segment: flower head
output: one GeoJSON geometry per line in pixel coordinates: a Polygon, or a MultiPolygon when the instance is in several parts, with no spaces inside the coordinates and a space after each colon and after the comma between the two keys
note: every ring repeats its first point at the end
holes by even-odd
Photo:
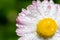
{"type": "Polygon", "coordinates": [[[41,2],[38,0],[37,1],[33,1],[32,4],[27,7],[27,11],[26,9],[22,9],[22,11],[23,12],[19,13],[19,15],[16,20],[17,21],[16,25],[17,27],[16,32],[18,36],[19,36],[21,37],[17,40],[45,40],[43,39],[51,40],[60,40],[60,33],[59,35],[60,27],[60,15],[59,17],[60,13],[60,5],[59,4],[55,4],[52,0],[48,1],[49,0],[43,0],[45,1],[41,2]]]}

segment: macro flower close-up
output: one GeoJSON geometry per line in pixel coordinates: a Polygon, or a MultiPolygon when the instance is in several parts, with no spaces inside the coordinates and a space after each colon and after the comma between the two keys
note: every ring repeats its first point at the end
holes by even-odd
{"type": "Polygon", "coordinates": [[[60,4],[56,4],[52,1],[54,0],[47,1],[49,0],[45,0],[41,2],[40,0],[36,0],[38,1],[33,1],[32,4],[28,5],[26,9],[22,8],[22,12],[20,12],[16,19],[16,25],[17,27],[16,32],[19,37],[19,39],[17,40],[60,40],[60,4]]]}

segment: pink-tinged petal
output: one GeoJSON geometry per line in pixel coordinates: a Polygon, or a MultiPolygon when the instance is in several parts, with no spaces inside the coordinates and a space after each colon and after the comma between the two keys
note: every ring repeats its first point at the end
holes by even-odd
{"type": "Polygon", "coordinates": [[[29,5],[29,7],[27,7],[28,10],[22,9],[22,11],[27,17],[31,17],[34,18],[35,17],[34,14],[32,13],[34,9],[32,9],[32,7],[31,7],[32,5],[29,5]],[[30,11],[30,10],[32,10],[30,11]],[[32,11],[32,12],[31,11],[32,11]]]}
{"type": "Polygon", "coordinates": [[[50,0],[50,3],[53,4],[54,4],[53,0],[50,0]]]}
{"type": "MultiPolygon", "coordinates": [[[[34,18],[38,19],[38,17],[41,18],[42,15],[41,14],[37,8],[38,5],[34,5],[33,3],[33,5],[29,5],[27,8],[27,11],[28,9],[31,13],[31,17],[34,18]],[[40,15],[38,16],[36,15],[40,15]]],[[[37,4],[37,2],[35,3],[37,4]]]]}
{"type": "Polygon", "coordinates": [[[41,6],[41,2],[38,0],[37,0],[37,4],[36,2],[37,7],[40,6],[41,6]]]}
{"type": "Polygon", "coordinates": [[[59,30],[60,30],[60,6],[59,4],[57,8],[58,10],[56,19],[59,30]]]}
{"type": "Polygon", "coordinates": [[[23,24],[23,23],[21,19],[17,17],[16,21],[18,25],[19,24],[23,24]]]}
{"type": "Polygon", "coordinates": [[[58,10],[58,14],[57,12],[58,16],[57,14],[58,18],[60,15],[60,6],[59,4],[57,8],[58,10]]]}
{"type": "Polygon", "coordinates": [[[25,34],[31,33],[36,31],[36,26],[32,25],[31,26],[23,25],[18,25],[17,23],[18,28],[16,30],[17,35],[19,36],[23,36],[25,34]]]}
{"type": "Polygon", "coordinates": [[[37,0],[37,3],[41,3],[41,1],[39,0],[37,0]]]}
{"type": "Polygon", "coordinates": [[[56,18],[58,12],[57,5],[51,5],[50,4],[51,8],[49,11],[49,15],[47,16],[53,17],[54,16],[56,18]]]}
{"type": "Polygon", "coordinates": [[[32,17],[32,18],[35,18],[36,16],[34,16],[34,14],[35,12],[34,12],[35,8],[32,9],[32,7],[33,5],[30,5],[27,7],[28,10],[22,9],[22,13],[25,14],[27,17],[31,18],[32,17]],[[31,11],[30,10],[31,10],[31,11]],[[33,11],[32,10],[33,10],[33,11]],[[32,11],[32,12],[31,11],[32,11]],[[33,13],[34,12],[34,13],[33,13]]]}
{"type": "Polygon", "coordinates": [[[21,16],[23,15],[19,16],[18,16],[16,20],[18,25],[19,23],[22,24],[26,24],[26,25],[30,24],[34,24],[36,22],[30,18],[26,16],[21,16]]]}
{"type": "MultiPolygon", "coordinates": [[[[31,14],[30,10],[29,10],[22,9],[22,12],[21,11],[20,16],[22,13],[25,14],[25,16],[29,17],[31,20],[33,19],[37,19],[39,18],[36,18],[40,16],[41,18],[40,12],[39,14],[37,11],[39,11],[34,9],[33,10],[31,14]],[[39,16],[37,16],[38,14],[39,16]],[[35,11],[34,12],[34,10],[35,10],[35,11]]],[[[33,8],[31,6],[30,4],[28,8],[29,9],[31,9],[29,7],[33,8]]]]}
{"type": "Polygon", "coordinates": [[[51,8],[50,4],[49,6],[48,4],[47,9],[50,10],[51,8]]]}
{"type": "Polygon", "coordinates": [[[31,14],[31,12],[25,9],[22,9],[22,14],[23,12],[26,16],[27,15],[31,14]]]}
{"type": "MultiPolygon", "coordinates": [[[[31,16],[33,18],[34,17],[30,11],[28,10],[22,9],[22,13],[23,13],[28,17],[30,18],[31,16]]],[[[29,4],[29,6],[30,6],[30,5],[29,4]]]]}
{"type": "Polygon", "coordinates": [[[37,1],[33,1],[32,4],[35,5],[36,5],[37,1]]]}
{"type": "Polygon", "coordinates": [[[26,14],[25,16],[24,12],[19,13],[19,16],[24,16],[25,18],[26,14]]]}
{"type": "Polygon", "coordinates": [[[46,13],[44,13],[48,10],[46,9],[48,5],[48,1],[44,1],[38,5],[37,8],[38,12],[43,16],[45,16],[46,13]]]}

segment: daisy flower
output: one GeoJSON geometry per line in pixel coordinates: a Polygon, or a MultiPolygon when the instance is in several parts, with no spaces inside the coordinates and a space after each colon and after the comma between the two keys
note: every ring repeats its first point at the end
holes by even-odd
{"type": "Polygon", "coordinates": [[[17,27],[16,32],[17,34],[20,38],[17,40],[60,40],[60,5],[58,4],[56,4],[52,1],[54,0],[47,1],[49,0],[45,0],[41,2],[42,1],[36,0],[38,1],[33,1],[32,4],[27,7],[27,9],[22,9],[22,10],[21,14],[20,12],[16,20],[17,21],[16,25],[17,27]]]}

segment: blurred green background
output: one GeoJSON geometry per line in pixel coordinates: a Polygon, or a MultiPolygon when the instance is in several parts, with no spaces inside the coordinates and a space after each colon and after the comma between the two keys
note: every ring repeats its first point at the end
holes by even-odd
{"type": "MultiPolygon", "coordinates": [[[[16,31],[16,16],[17,18],[19,11],[20,13],[22,8],[26,8],[28,5],[32,3],[32,0],[0,0],[0,40],[17,40],[19,38],[16,34],[15,29],[16,31]]],[[[54,2],[59,4],[60,2],[60,0],[54,0],[54,2]]],[[[41,1],[42,1],[43,0],[41,0],[41,1]]]]}

